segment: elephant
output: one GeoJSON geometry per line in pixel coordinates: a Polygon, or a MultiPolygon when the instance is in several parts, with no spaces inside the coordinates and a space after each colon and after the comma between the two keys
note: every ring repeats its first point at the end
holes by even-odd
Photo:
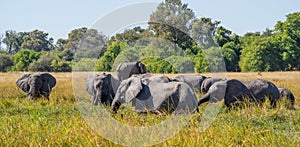
{"type": "Polygon", "coordinates": [[[193,75],[178,75],[173,78],[172,79],[172,80],[186,83],[193,89],[194,89],[195,93],[200,93],[201,91],[201,86],[203,82],[206,78],[205,76],[193,75]]]}
{"type": "Polygon", "coordinates": [[[132,102],[133,107],[135,107],[135,111],[139,114],[149,111],[156,114],[160,114],[163,112],[167,112],[169,113],[174,112],[174,114],[179,114],[191,112],[195,111],[197,107],[197,100],[195,94],[188,84],[182,82],[168,81],[168,78],[164,76],[153,76],[146,79],[140,78],[134,76],[122,81],[118,89],[114,99],[112,103],[111,111],[116,114],[121,104],[128,103],[132,102]]]}
{"type": "Polygon", "coordinates": [[[116,79],[110,74],[102,73],[92,73],[94,74],[89,74],[85,80],[86,87],[86,91],[92,96],[92,105],[97,105],[100,103],[105,105],[110,106],[112,102],[118,87],[119,87],[120,82],[116,79]]]}
{"type": "Polygon", "coordinates": [[[293,94],[288,88],[282,87],[278,87],[278,88],[280,95],[280,99],[286,98],[290,101],[291,107],[294,107],[295,99],[293,94]]]}
{"type": "Polygon", "coordinates": [[[139,61],[135,62],[124,62],[118,65],[118,67],[116,69],[116,73],[119,81],[121,81],[128,78],[134,74],[142,74],[146,73],[146,66],[142,63],[139,61]]]}
{"type": "Polygon", "coordinates": [[[250,101],[250,102],[254,101],[254,96],[250,90],[240,81],[235,79],[230,79],[232,80],[224,80],[216,82],[210,87],[207,93],[198,100],[198,106],[206,102],[216,102],[220,101],[224,99],[225,106],[230,109],[231,108],[235,105],[236,105],[240,104],[237,102],[242,102],[246,100],[250,101]]]}
{"type": "Polygon", "coordinates": [[[254,94],[256,101],[260,104],[262,104],[265,100],[266,96],[267,97],[269,98],[271,107],[274,108],[276,107],[276,101],[280,98],[280,94],[278,88],[271,82],[266,80],[258,79],[257,80],[253,80],[245,82],[244,83],[250,91],[254,94]]]}
{"type": "Polygon", "coordinates": [[[28,99],[41,98],[39,97],[44,96],[49,102],[49,96],[52,90],[52,89],[56,84],[56,80],[51,74],[47,73],[40,73],[42,74],[36,73],[24,73],[24,74],[20,76],[18,80],[16,81],[16,85],[23,91],[27,93],[28,97],[28,99]]]}
{"type": "Polygon", "coordinates": [[[215,82],[222,81],[223,79],[215,77],[208,77],[210,78],[205,78],[201,85],[201,92],[203,93],[207,93],[209,89],[215,82]]]}

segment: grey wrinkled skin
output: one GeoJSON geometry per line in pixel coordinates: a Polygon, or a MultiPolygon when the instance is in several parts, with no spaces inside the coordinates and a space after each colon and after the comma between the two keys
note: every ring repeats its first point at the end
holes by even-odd
{"type": "Polygon", "coordinates": [[[267,97],[269,98],[271,107],[275,108],[276,107],[276,103],[280,97],[280,94],[278,88],[271,82],[266,80],[258,79],[257,80],[253,80],[245,82],[244,83],[250,91],[254,94],[255,98],[255,100],[259,103],[257,104],[262,104],[265,100],[266,96],[267,97]]]}
{"type": "Polygon", "coordinates": [[[204,80],[201,85],[201,92],[203,93],[207,93],[209,89],[215,82],[222,81],[222,79],[220,78],[211,77],[204,79],[204,80]]]}
{"type": "Polygon", "coordinates": [[[227,108],[232,108],[232,106],[240,104],[237,102],[242,102],[246,100],[246,99],[250,101],[250,102],[254,101],[254,97],[252,93],[241,81],[234,79],[230,80],[224,80],[216,82],[210,87],[208,91],[198,102],[198,106],[206,102],[216,102],[220,101],[224,99],[224,102],[227,108]]]}
{"type": "Polygon", "coordinates": [[[294,107],[295,99],[294,95],[293,94],[288,88],[282,87],[278,87],[278,88],[280,95],[280,99],[281,99],[285,98],[289,100],[290,102],[291,107],[294,107]]]}
{"type": "Polygon", "coordinates": [[[41,74],[37,73],[31,74],[33,73],[25,73],[16,81],[16,85],[23,91],[27,93],[28,97],[28,99],[39,98],[42,96],[43,96],[48,100],[49,100],[49,96],[52,90],[52,89],[56,84],[56,80],[53,76],[48,73],[43,73],[41,74]]]}
{"type": "Polygon", "coordinates": [[[170,79],[168,77],[161,75],[155,75],[157,76],[146,77],[148,78],[131,77],[127,79],[122,81],[119,87],[111,107],[112,112],[115,113],[117,112],[121,104],[128,103],[132,102],[133,107],[134,105],[136,113],[144,113],[148,111],[158,114],[162,112],[166,112],[170,113],[173,112],[177,114],[192,112],[196,109],[197,105],[197,100],[195,95],[193,91],[190,86],[185,83],[181,82],[170,82],[170,79]]]}
{"type": "Polygon", "coordinates": [[[201,86],[203,82],[206,78],[205,76],[195,75],[179,75],[175,76],[172,80],[186,83],[197,93],[200,93],[201,91],[201,86]]]}
{"type": "Polygon", "coordinates": [[[117,70],[116,68],[116,73],[119,81],[125,80],[126,79],[130,77],[134,74],[142,74],[146,73],[146,66],[142,63],[138,61],[139,62],[124,62],[118,65],[117,70]]]}
{"type": "Polygon", "coordinates": [[[86,90],[92,97],[92,105],[98,105],[99,103],[110,106],[112,102],[118,87],[119,87],[120,82],[116,79],[110,74],[100,73],[95,73],[88,75],[86,79],[85,78],[86,90]]]}

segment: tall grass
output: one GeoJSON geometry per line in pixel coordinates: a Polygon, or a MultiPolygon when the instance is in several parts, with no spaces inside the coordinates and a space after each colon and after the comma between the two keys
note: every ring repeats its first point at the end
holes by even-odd
{"type": "MultiPolygon", "coordinates": [[[[23,73],[0,73],[0,146],[54,146],[58,145],[63,146],[120,146],[104,138],[91,128],[85,121],[75,104],[75,100],[72,85],[72,73],[51,73],[57,78],[57,84],[50,96],[50,101],[44,100],[31,101],[27,100],[26,94],[16,87],[15,80],[23,73]]],[[[283,86],[289,88],[294,94],[296,98],[295,106],[297,110],[290,110],[285,107],[284,103],[280,103],[276,109],[269,109],[267,102],[261,107],[253,106],[235,110],[227,110],[223,107],[213,123],[206,131],[202,132],[199,131],[200,122],[206,108],[206,104],[199,107],[200,113],[194,114],[191,118],[188,125],[168,140],[154,146],[299,146],[300,134],[300,113],[299,109],[300,85],[300,72],[275,72],[273,73],[225,73],[228,79],[232,79],[249,80],[259,78],[269,80],[273,82],[278,86],[283,86]]],[[[157,115],[149,114],[140,116],[129,110],[123,107],[114,117],[122,123],[132,126],[146,126],[153,125],[160,122],[169,117],[168,115],[157,115]]],[[[209,73],[204,75],[210,76],[209,73]]]]}

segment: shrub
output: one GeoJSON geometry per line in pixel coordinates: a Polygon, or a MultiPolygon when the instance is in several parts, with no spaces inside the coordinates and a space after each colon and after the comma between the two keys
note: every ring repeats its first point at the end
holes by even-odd
{"type": "Polygon", "coordinates": [[[8,70],[12,65],[13,67],[13,61],[12,57],[4,53],[0,53],[0,71],[3,72],[9,71],[8,70]]]}

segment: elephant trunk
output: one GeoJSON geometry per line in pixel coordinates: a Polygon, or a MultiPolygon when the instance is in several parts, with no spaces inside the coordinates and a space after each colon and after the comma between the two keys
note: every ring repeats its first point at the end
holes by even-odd
{"type": "Polygon", "coordinates": [[[208,102],[210,98],[210,93],[206,93],[208,94],[205,94],[202,98],[198,100],[198,106],[202,104],[203,103],[208,102]]]}
{"type": "Polygon", "coordinates": [[[112,113],[116,113],[121,105],[120,98],[120,93],[117,93],[112,102],[111,107],[111,111],[112,113]]]}
{"type": "Polygon", "coordinates": [[[102,91],[98,89],[96,92],[96,94],[93,98],[92,104],[97,106],[99,103],[101,99],[102,91]]]}
{"type": "Polygon", "coordinates": [[[41,96],[38,84],[35,84],[34,82],[33,86],[30,87],[29,93],[28,96],[29,94],[29,99],[33,99],[35,97],[40,97],[41,96]]]}

